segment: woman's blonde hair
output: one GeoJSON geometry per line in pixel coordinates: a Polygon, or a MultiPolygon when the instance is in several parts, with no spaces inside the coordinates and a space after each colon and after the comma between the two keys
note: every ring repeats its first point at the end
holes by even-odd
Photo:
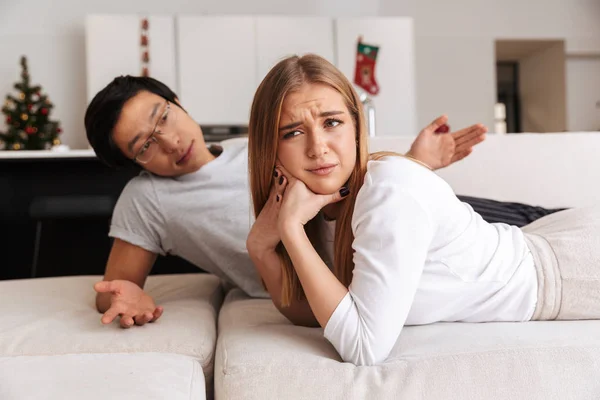
{"type": "MultiPolygon", "coordinates": [[[[251,108],[249,126],[249,162],[250,188],[256,218],[268,200],[273,179],[273,174],[278,150],[280,117],[285,97],[305,84],[322,84],[331,87],[343,97],[356,129],[356,163],[347,183],[350,193],[342,203],[335,230],[334,274],[346,287],[350,284],[354,267],[352,245],[354,239],[351,227],[351,221],[357,194],[363,182],[369,157],[365,120],[361,103],[356,92],[348,80],[336,67],[320,56],[309,54],[301,57],[295,56],[284,59],[272,68],[257,89],[251,108]]],[[[281,306],[288,306],[294,298],[302,299],[304,295],[300,282],[285,248],[280,242],[276,250],[281,261],[283,277],[281,299],[281,306]]],[[[316,218],[307,224],[305,228],[313,244],[317,249],[318,231],[316,218]]]]}

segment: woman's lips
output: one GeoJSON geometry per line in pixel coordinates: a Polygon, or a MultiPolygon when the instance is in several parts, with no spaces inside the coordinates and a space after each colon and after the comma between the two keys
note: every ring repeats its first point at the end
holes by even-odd
{"type": "Polygon", "coordinates": [[[328,164],[322,166],[318,168],[309,170],[310,172],[320,176],[325,176],[329,174],[335,169],[337,165],[335,164],[328,164]]]}

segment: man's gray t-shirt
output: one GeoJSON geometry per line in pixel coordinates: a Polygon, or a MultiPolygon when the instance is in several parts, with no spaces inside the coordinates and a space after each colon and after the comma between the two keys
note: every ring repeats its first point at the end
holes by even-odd
{"type": "Polygon", "coordinates": [[[240,288],[252,297],[269,297],[262,285],[259,276],[248,255],[246,248],[246,239],[254,219],[250,209],[250,194],[248,186],[248,151],[246,139],[235,139],[222,142],[223,152],[214,160],[208,163],[195,172],[178,177],[162,177],[143,171],[126,185],[114,209],[109,236],[125,241],[154,253],[176,255],[240,288]]]}

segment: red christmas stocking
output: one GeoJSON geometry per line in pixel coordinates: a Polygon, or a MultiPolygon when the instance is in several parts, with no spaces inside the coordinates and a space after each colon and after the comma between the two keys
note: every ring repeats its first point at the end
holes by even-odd
{"type": "Polygon", "coordinates": [[[354,83],[365,90],[372,95],[376,95],[379,91],[379,87],[375,75],[375,65],[379,47],[362,43],[361,37],[359,39],[357,49],[354,83]]]}

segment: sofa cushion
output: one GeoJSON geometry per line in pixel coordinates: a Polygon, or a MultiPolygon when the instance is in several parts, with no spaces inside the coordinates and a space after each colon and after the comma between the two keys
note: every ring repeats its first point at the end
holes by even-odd
{"type": "MultiPolygon", "coordinates": [[[[164,314],[157,322],[124,330],[116,322],[105,326],[100,323],[101,314],[95,309],[95,293],[92,285],[102,277],[88,276],[0,281],[1,322],[0,327],[0,388],[4,388],[7,381],[14,390],[22,388],[26,394],[37,382],[42,385],[65,381],[68,369],[79,370],[83,379],[74,374],[71,379],[78,381],[79,387],[99,392],[109,379],[116,388],[120,384],[111,380],[120,378],[125,385],[133,375],[138,377],[137,383],[145,381],[144,375],[154,371],[153,377],[155,384],[136,386],[137,398],[151,398],[150,393],[155,385],[173,386],[173,394],[178,391],[189,392],[191,387],[202,385],[201,394],[204,398],[204,381],[208,382],[207,388],[210,396],[213,371],[214,350],[216,343],[216,319],[223,295],[219,279],[209,274],[151,275],[146,284],[146,289],[160,306],[164,306],[164,314]],[[14,375],[19,370],[46,371],[43,375],[14,375]],[[165,368],[172,370],[156,369],[164,355],[165,368]],[[177,379],[169,380],[175,370],[182,372],[177,379]]],[[[36,398],[16,395],[11,398],[36,398]]],[[[91,398],[82,393],[80,398],[91,398]]]]}
{"type": "Polygon", "coordinates": [[[581,399],[600,398],[600,321],[588,321],[468,324],[464,323],[443,323],[405,328],[387,361],[379,366],[359,367],[341,361],[332,345],[323,338],[322,329],[293,326],[278,312],[269,300],[247,298],[241,291],[235,290],[228,294],[219,316],[219,336],[215,361],[215,394],[219,398],[263,399],[268,398],[337,399],[416,399],[539,399],[558,398],[581,399]]]}
{"type": "Polygon", "coordinates": [[[102,353],[76,354],[0,357],[0,398],[4,400],[39,399],[91,399],[96,400],[118,399],[161,400],[166,399],[205,400],[205,378],[199,361],[194,358],[177,354],[157,353],[102,353]]]}

